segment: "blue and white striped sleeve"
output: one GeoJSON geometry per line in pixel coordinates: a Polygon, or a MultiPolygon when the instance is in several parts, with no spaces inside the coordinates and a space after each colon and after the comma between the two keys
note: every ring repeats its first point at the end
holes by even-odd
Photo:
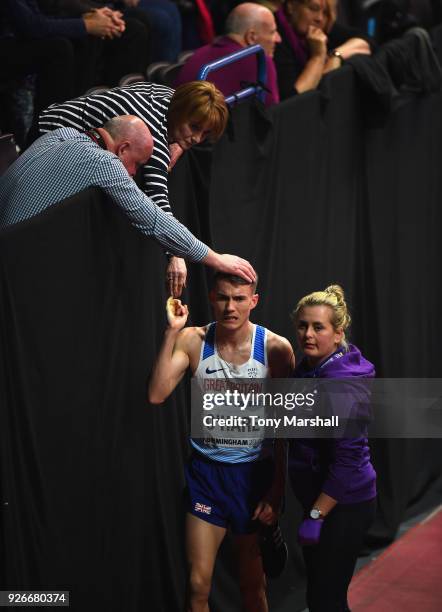
{"type": "Polygon", "coordinates": [[[164,212],[157,206],[138,187],[122,166],[120,160],[112,154],[105,154],[97,165],[93,180],[94,184],[99,187],[122,209],[129,218],[133,226],[144,234],[155,238],[167,249],[178,256],[196,262],[200,261],[208,254],[208,247],[200,241],[184,226],[172,216],[164,212]]]}

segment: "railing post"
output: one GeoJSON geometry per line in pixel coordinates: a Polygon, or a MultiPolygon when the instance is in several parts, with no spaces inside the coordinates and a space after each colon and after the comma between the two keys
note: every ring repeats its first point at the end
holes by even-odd
{"type": "MultiPolygon", "coordinates": [[[[208,74],[223,67],[249,56],[256,54],[258,63],[257,76],[257,82],[265,86],[267,82],[267,68],[265,52],[260,45],[253,45],[202,66],[198,75],[197,80],[206,80],[208,74]]],[[[255,94],[264,102],[265,92],[263,88],[258,85],[245,88],[227,97],[226,101],[229,105],[255,94]]]]}

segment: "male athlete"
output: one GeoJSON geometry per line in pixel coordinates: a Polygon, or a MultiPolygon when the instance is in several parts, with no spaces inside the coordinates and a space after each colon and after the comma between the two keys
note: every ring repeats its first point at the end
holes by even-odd
{"type": "MultiPolygon", "coordinates": [[[[264,572],[258,542],[259,523],[273,524],[276,520],[284,484],[284,460],[283,445],[276,445],[275,468],[273,460],[273,443],[264,444],[261,440],[254,446],[219,446],[192,439],[193,456],[186,472],[190,500],[186,520],[187,553],[190,573],[188,612],[209,612],[208,602],[216,554],[229,526],[234,535],[243,609],[247,612],[268,612],[264,572]]],[[[209,296],[215,321],[203,327],[185,327],[189,309],[178,300],[169,299],[167,309],[168,323],[161,348],[154,366],[149,386],[149,401],[154,404],[162,403],[173,391],[189,366],[195,378],[204,379],[261,378],[270,377],[281,378],[289,376],[294,366],[294,355],[289,341],[250,321],[250,313],[257,304],[256,283],[250,283],[237,276],[218,273],[209,296]]]]}

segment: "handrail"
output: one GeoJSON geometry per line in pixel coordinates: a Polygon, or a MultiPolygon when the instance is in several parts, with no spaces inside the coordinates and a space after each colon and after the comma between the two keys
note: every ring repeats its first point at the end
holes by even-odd
{"type": "MultiPolygon", "coordinates": [[[[266,58],[264,50],[260,45],[256,44],[245,48],[202,66],[198,75],[197,80],[205,80],[208,74],[213,71],[228,65],[244,58],[250,55],[257,54],[258,66],[257,73],[257,82],[265,86],[267,82],[267,69],[266,58]]],[[[265,90],[259,85],[252,86],[252,85],[226,97],[226,103],[231,105],[238,101],[255,94],[264,102],[265,90]]]]}

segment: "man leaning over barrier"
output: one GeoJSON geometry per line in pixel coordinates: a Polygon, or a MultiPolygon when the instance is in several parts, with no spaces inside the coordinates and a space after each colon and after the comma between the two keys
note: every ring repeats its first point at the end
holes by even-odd
{"type": "Polygon", "coordinates": [[[93,186],[101,188],[125,213],[134,227],[145,235],[153,237],[171,252],[190,261],[200,262],[222,271],[236,274],[250,281],[255,279],[254,269],[246,260],[227,254],[220,255],[211,250],[173,217],[162,211],[136,185],[132,178],[140,165],[145,164],[152,154],[153,142],[149,129],[143,121],[136,116],[126,115],[113,118],[102,127],[84,133],[72,128],[61,128],[48,133],[37,140],[8,170],[0,179],[0,229],[30,218],[59,202],[93,186]]]}
{"type": "MultiPolygon", "coordinates": [[[[145,122],[152,134],[154,145],[153,154],[140,171],[143,191],[165,212],[171,213],[168,190],[168,173],[183,152],[198,144],[207,140],[215,142],[223,135],[228,119],[228,111],[223,95],[213,84],[206,81],[197,81],[183,85],[174,90],[159,84],[142,82],[101,92],[86,94],[76,99],[52,105],[41,114],[39,122],[40,132],[46,132],[61,127],[70,127],[86,130],[98,127],[115,116],[128,114],[137,116],[145,122]]],[[[170,257],[167,265],[166,276],[169,293],[179,297],[186,282],[187,269],[184,260],[179,257],[170,257]]]]}

